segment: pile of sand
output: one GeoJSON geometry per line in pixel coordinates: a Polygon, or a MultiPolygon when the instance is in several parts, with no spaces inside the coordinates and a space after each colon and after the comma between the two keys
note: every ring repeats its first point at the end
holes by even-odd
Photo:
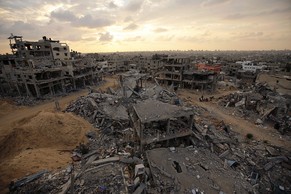
{"type": "Polygon", "coordinates": [[[2,100],[4,99],[0,100],[0,117],[1,117],[9,113],[10,112],[11,112],[18,108],[20,108],[15,105],[14,105],[13,101],[9,100],[2,100]]]}
{"type": "Polygon", "coordinates": [[[21,177],[38,171],[44,169],[51,170],[63,167],[71,162],[70,152],[65,152],[75,148],[80,143],[86,141],[85,133],[91,129],[91,125],[83,119],[70,113],[59,113],[42,111],[31,117],[27,117],[16,122],[12,131],[1,140],[0,145],[0,173],[0,190],[5,189],[4,185],[6,185],[13,179],[21,177]]]}
{"type": "Polygon", "coordinates": [[[16,154],[24,150],[29,149],[43,148],[68,149],[72,149],[81,142],[85,142],[85,133],[90,129],[90,125],[84,121],[80,118],[69,113],[59,113],[47,112],[43,111],[30,118],[25,118],[17,122],[16,126],[10,134],[6,136],[2,142],[0,142],[0,153],[2,157],[8,157],[16,154]]]}

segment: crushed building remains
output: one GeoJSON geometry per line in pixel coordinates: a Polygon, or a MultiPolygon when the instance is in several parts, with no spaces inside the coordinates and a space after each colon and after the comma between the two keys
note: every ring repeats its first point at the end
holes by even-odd
{"type": "MultiPolygon", "coordinates": [[[[212,117],[204,117],[203,113],[207,110],[192,106],[175,105],[176,96],[158,85],[152,85],[143,80],[143,87],[141,87],[141,79],[145,76],[135,71],[125,73],[120,81],[120,88],[116,90],[108,89],[109,93],[93,92],[71,103],[66,110],[78,114],[91,122],[95,128],[86,134],[89,140],[88,144],[76,147],[72,154],[73,163],[66,169],[60,172],[46,173],[37,179],[26,182],[21,186],[11,186],[11,192],[28,191],[58,193],[81,192],[113,193],[117,191],[121,193],[227,193],[233,192],[240,193],[270,193],[275,190],[284,191],[289,189],[290,181],[288,177],[290,173],[290,155],[285,149],[280,149],[265,142],[245,140],[238,134],[232,131],[230,126],[212,117]],[[169,95],[165,99],[172,99],[166,102],[162,101],[165,90],[169,95]],[[49,184],[49,187],[42,187],[49,184]]],[[[249,97],[250,101],[262,100],[261,96],[266,91],[260,86],[256,90],[261,90],[260,94],[249,97]]],[[[228,106],[234,106],[243,99],[238,96],[235,101],[231,100],[228,106]]],[[[248,107],[254,108],[253,102],[248,107]]]]}
{"type": "Polygon", "coordinates": [[[169,104],[154,100],[149,99],[133,105],[133,110],[131,114],[130,112],[130,117],[133,123],[134,128],[139,139],[140,139],[141,145],[148,144],[155,142],[165,141],[167,140],[176,139],[180,137],[190,136],[192,134],[193,116],[194,116],[192,108],[185,108],[174,105],[169,104]]]}
{"type": "Polygon", "coordinates": [[[268,121],[273,123],[274,128],[278,129],[282,134],[289,133],[291,124],[290,109],[291,99],[289,95],[281,95],[279,94],[267,85],[258,83],[259,84],[254,85],[253,89],[249,91],[232,93],[228,95],[221,97],[218,103],[225,108],[230,107],[234,108],[236,114],[242,117],[251,118],[254,123],[261,124],[268,121]]]}

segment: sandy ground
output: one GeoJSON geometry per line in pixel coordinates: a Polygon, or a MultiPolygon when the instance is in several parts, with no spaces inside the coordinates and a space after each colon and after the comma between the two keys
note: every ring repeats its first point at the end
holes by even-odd
{"type": "MultiPolygon", "coordinates": [[[[269,143],[276,146],[283,147],[291,152],[291,142],[287,139],[281,136],[277,130],[270,126],[265,126],[266,128],[261,127],[256,125],[252,122],[249,121],[242,118],[233,116],[230,112],[223,110],[219,105],[214,102],[200,102],[198,97],[201,97],[201,94],[197,94],[189,90],[182,89],[178,91],[178,95],[183,98],[188,99],[191,104],[200,106],[207,109],[209,114],[217,119],[222,120],[227,124],[229,124],[232,128],[232,130],[244,136],[249,133],[253,134],[253,135],[256,140],[260,140],[264,141],[265,139],[269,143]]],[[[204,95],[204,97],[214,96],[216,98],[230,93],[234,91],[226,91],[215,95],[204,95]]]]}
{"type": "MultiPolygon", "coordinates": [[[[64,150],[73,150],[80,142],[86,142],[85,133],[93,127],[85,120],[71,113],[56,112],[54,99],[32,107],[16,106],[10,101],[1,101],[0,103],[0,187],[0,193],[8,192],[7,187],[11,180],[19,178],[39,171],[44,169],[53,170],[66,167],[71,161],[70,152],[64,150]]],[[[72,93],[67,96],[58,98],[59,103],[62,110],[72,101],[81,96],[88,94],[88,88],[77,92],[72,93]]],[[[105,78],[106,82],[99,86],[92,88],[105,91],[109,87],[116,87],[117,83],[114,78],[105,78]]]]}

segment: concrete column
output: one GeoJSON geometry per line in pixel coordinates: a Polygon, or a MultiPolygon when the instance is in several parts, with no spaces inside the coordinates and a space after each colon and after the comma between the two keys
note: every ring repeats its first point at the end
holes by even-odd
{"type": "Polygon", "coordinates": [[[62,90],[65,94],[66,92],[66,90],[64,80],[61,80],[61,84],[62,90]]]}
{"type": "MultiPolygon", "coordinates": [[[[167,124],[166,131],[167,129],[166,135],[169,135],[170,127],[170,119],[167,120],[167,124]]],[[[169,146],[169,140],[167,140],[167,146],[169,146]]]]}
{"type": "Polygon", "coordinates": [[[25,83],[26,91],[28,96],[32,96],[31,92],[30,91],[26,82],[25,83]]]}
{"type": "Polygon", "coordinates": [[[170,126],[170,119],[167,120],[167,126],[166,128],[167,132],[167,136],[169,134],[170,126]]]}
{"type": "Polygon", "coordinates": [[[53,95],[57,94],[55,92],[55,85],[56,84],[52,83],[52,87],[53,95]]]}
{"type": "MultiPolygon", "coordinates": [[[[21,96],[21,93],[17,83],[15,85],[18,92],[19,96],[21,96]]],[[[2,87],[1,88],[3,91],[2,87]]]]}
{"type": "Polygon", "coordinates": [[[51,83],[47,84],[49,85],[50,94],[53,95],[54,95],[52,89],[51,83]]]}
{"type": "Polygon", "coordinates": [[[39,89],[36,83],[34,83],[34,87],[36,92],[37,97],[39,98],[41,96],[40,93],[39,89]]]}
{"type": "Polygon", "coordinates": [[[73,80],[73,87],[76,91],[76,85],[74,77],[73,80]]]}
{"type": "Polygon", "coordinates": [[[144,125],[140,122],[139,121],[140,127],[140,148],[142,152],[143,150],[143,146],[142,142],[144,138],[144,133],[143,135],[144,132],[143,131],[144,125]]]}
{"type": "Polygon", "coordinates": [[[190,115],[190,116],[189,120],[190,118],[189,125],[191,131],[192,129],[193,121],[194,115],[190,115]]]}
{"type": "Polygon", "coordinates": [[[94,85],[94,76],[92,74],[90,77],[90,81],[91,85],[94,85]]]}

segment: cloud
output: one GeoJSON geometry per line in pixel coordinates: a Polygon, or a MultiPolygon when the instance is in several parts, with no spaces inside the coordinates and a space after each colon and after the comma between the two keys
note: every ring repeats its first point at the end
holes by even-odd
{"type": "MultiPolygon", "coordinates": [[[[100,40],[102,45],[106,45],[104,50],[128,50],[127,46],[132,43],[131,48],[158,48],[151,45],[151,40],[164,43],[157,47],[166,49],[175,47],[180,48],[184,46],[201,45],[205,48],[217,48],[224,46],[223,48],[252,48],[251,44],[245,44],[246,40],[254,40],[261,47],[272,48],[270,40],[279,40],[273,47],[278,48],[291,48],[287,44],[291,38],[291,30],[290,26],[291,12],[290,0],[260,0],[256,1],[250,0],[150,0],[85,0],[81,1],[73,0],[56,0],[52,1],[44,0],[0,0],[0,41],[6,43],[10,33],[23,36],[25,40],[39,40],[43,35],[65,42],[69,40],[72,48],[85,52],[91,49],[101,50],[105,47],[97,47],[96,42],[100,40]],[[128,43],[118,44],[127,39],[128,43]],[[112,41],[109,45],[106,40],[112,41]],[[92,47],[87,45],[92,43],[92,47]],[[284,46],[279,47],[280,43],[284,46]],[[209,44],[201,44],[206,42],[209,44]]],[[[7,44],[0,52],[8,50],[7,44]]]]}
{"type": "Polygon", "coordinates": [[[50,17],[57,19],[61,21],[71,21],[71,22],[77,19],[78,19],[71,11],[62,9],[60,9],[52,11],[50,15],[52,16],[50,17]]]}
{"type": "Polygon", "coordinates": [[[124,20],[124,22],[129,22],[133,21],[133,18],[131,16],[127,16],[124,20]]]}
{"type": "Polygon", "coordinates": [[[124,30],[134,30],[138,28],[140,26],[136,25],[138,24],[132,23],[130,24],[123,29],[124,30]]]}
{"type": "Polygon", "coordinates": [[[108,18],[99,16],[100,17],[93,17],[93,16],[89,14],[79,17],[75,16],[72,12],[68,10],[58,9],[59,10],[52,11],[50,15],[51,15],[51,17],[56,19],[60,21],[66,21],[70,22],[73,26],[81,27],[96,28],[107,26],[108,26],[114,23],[113,21],[108,18]]]}
{"type": "Polygon", "coordinates": [[[100,37],[99,36],[99,41],[106,42],[113,40],[113,35],[112,35],[108,32],[104,33],[99,33],[100,37]]]}
{"type": "Polygon", "coordinates": [[[192,36],[181,36],[183,37],[179,37],[178,40],[182,41],[191,42],[197,41],[201,40],[196,37],[192,36]]]}
{"type": "Polygon", "coordinates": [[[260,38],[264,36],[264,33],[260,31],[258,32],[246,32],[232,33],[233,38],[240,39],[256,39],[260,38]]]}
{"type": "Polygon", "coordinates": [[[291,13],[291,7],[287,7],[285,8],[279,8],[281,9],[276,8],[269,10],[256,11],[252,12],[238,13],[230,14],[225,17],[224,18],[224,19],[229,20],[236,20],[245,18],[256,17],[268,16],[275,15],[286,14],[291,13]]]}
{"type": "Polygon", "coordinates": [[[73,23],[74,25],[79,26],[91,28],[96,28],[101,27],[108,26],[114,23],[112,20],[103,17],[95,18],[94,16],[94,18],[90,15],[86,15],[79,18],[78,19],[78,20],[73,23]]]}
{"type": "Polygon", "coordinates": [[[207,1],[203,1],[201,5],[203,6],[201,7],[209,7],[218,5],[230,2],[232,0],[205,0],[207,1]]]}
{"type": "Polygon", "coordinates": [[[0,31],[1,37],[7,39],[11,32],[12,33],[16,35],[26,36],[27,38],[31,38],[35,36],[43,33],[43,30],[40,28],[35,26],[35,25],[25,22],[21,21],[17,21],[10,23],[9,23],[2,20],[0,22],[0,31]]]}
{"type": "Polygon", "coordinates": [[[156,38],[156,41],[166,41],[167,42],[173,40],[175,37],[175,35],[171,35],[169,36],[160,36],[156,38]]]}
{"type": "Polygon", "coordinates": [[[234,20],[241,19],[246,17],[246,15],[238,13],[234,13],[236,14],[231,14],[227,15],[224,19],[229,20],[234,20]]]}
{"type": "Polygon", "coordinates": [[[126,5],[125,9],[128,11],[133,11],[131,12],[139,11],[141,9],[143,2],[143,0],[132,0],[126,5]]]}
{"type": "Polygon", "coordinates": [[[96,41],[97,40],[96,37],[89,37],[83,38],[82,36],[82,40],[87,41],[96,41]]]}
{"type": "Polygon", "coordinates": [[[131,37],[124,40],[125,41],[142,41],[145,39],[143,37],[139,36],[134,36],[136,37],[131,37]]]}
{"type": "Polygon", "coordinates": [[[201,36],[206,37],[210,36],[212,34],[208,31],[205,31],[205,32],[201,34],[201,36]]]}
{"type": "Polygon", "coordinates": [[[153,31],[159,33],[161,32],[165,32],[169,30],[165,28],[157,28],[153,31]]]}
{"type": "Polygon", "coordinates": [[[0,3],[0,7],[3,8],[9,9],[11,10],[15,10],[13,9],[17,10],[22,9],[20,10],[25,9],[31,7],[38,7],[44,4],[44,3],[46,3],[41,0],[37,1],[31,0],[23,1],[25,0],[13,0],[15,1],[7,0],[1,0],[0,3]]]}
{"type": "Polygon", "coordinates": [[[118,7],[112,0],[108,5],[109,8],[112,9],[118,8],[118,7]]]}

